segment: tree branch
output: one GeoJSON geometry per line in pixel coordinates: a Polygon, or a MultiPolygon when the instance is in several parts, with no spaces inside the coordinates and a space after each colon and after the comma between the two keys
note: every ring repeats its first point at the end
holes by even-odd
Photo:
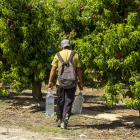
{"type": "Polygon", "coordinates": [[[11,7],[12,11],[16,12],[12,6],[11,6],[11,2],[8,0],[9,4],[10,8],[11,7]]]}

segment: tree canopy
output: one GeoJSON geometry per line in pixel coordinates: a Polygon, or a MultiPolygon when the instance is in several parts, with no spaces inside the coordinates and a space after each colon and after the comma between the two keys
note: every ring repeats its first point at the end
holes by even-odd
{"type": "MultiPolygon", "coordinates": [[[[108,94],[103,96],[109,106],[113,106],[113,103],[117,103],[122,99],[120,95],[125,99],[127,95],[130,99],[125,103],[129,106],[136,108],[140,106],[140,82],[139,78],[140,68],[140,44],[140,2],[131,0],[72,0],[74,1],[64,0],[58,4],[56,0],[40,1],[34,1],[30,0],[26,1],[18,0],[19,1],[0,0],[0,39],[0,52],[1,56],[0,58],[2,62],[0,80],[4,82],[4,84],[10,83],[12,88],[19,92],[27,88],[35,88],[34,83],[42,82],[43,80],[47,83],[48,81],[49,71],[51,67],[51,62],[55,54],[59,49],[60,44],[63,39],[69,39],[71,42],[72,49],[76,51],[80,56],[82,65],[83,77],[84,81],[95,85],[95,87],[103,87],[108,94]],[[126,92],[122,87],[124,84],[128,89],[126,92]]],[[[1,94],[5,94],[4,85],[1,89],[1,94]]]]}

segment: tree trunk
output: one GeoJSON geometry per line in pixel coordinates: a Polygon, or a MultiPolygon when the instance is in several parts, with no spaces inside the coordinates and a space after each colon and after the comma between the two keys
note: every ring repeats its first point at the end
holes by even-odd
{"type": "Polygon", "coordinates": [[[42,86],[41,82],[36,82],[32,83],[33,88],[32,91],[33,98],[36,100],[42,100],[43,99],[41,90],[41,86],[42,86]]]}
{"type": "Polygon", "coordinates": [[[138,108],[139,112],[139,118],[140,116],[140,108],[138,108]]]}
{"type": "Polygon", "coordinates": [[[129,80],[131,76],[130,72],[126,73],[126,76],[125,81],[129,82],[129,80]]]}

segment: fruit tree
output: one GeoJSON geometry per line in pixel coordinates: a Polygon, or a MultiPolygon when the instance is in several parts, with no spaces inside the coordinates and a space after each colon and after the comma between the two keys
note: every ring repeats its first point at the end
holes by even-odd
{"type": "Polygon", "coordinates": [[[136,0],[71,0],[73,1],[65,0],[58,4],[56,0],[50,1],[38,1],[34,2],[30,0],[26,1],[19,0],[14,1],[8,0],[0,0],[0,36],[1,38],[0,45],[2,52],[2,57],[8,65],[7,71],[2,67],[4,71],[0,82],[8,83],[8,82],[12,83],[11,88],[16,89],[18,93],[25,89],[31,87],[35,92],[40,94],[33,94],[35,98],[41,98],[41,83],[44,79],[47,84],[48,77],[48,73],[47,73],[51,66],[50,64],[55,53],[59,50],[58,46],[63,39],[68,39],[71,41],[72,49],[79,53],[81,59],[83,75],[83,81],[95,84],[95,87],[103,87],[107,93],[103,97],[109,106],[113,106],[114,103],[118,103],[123,98],[130,97],[126,102],[127,106],[135,108],[140,108],[140,80],[139,76],[140,72],[140,8],[140,2],[136,0]],[[122,88],[125,84],[127,91],[122,88]],[[48,52],[51,48],[52,53],[48,52]]]}
{"type": "Polygon", "coordinates": [[[83,78],[86,82],[93,83],[97,87],[104,87],[106,93],[103,97],[106,101],[109,106],[113,106],[113,103],[118,103],[122,98],[130,97],[126,102],[127,106],[135,108],[140,108],[140,80],[139,76],[140,70],[140,22],[140,1],[126,0],[74,0],[70,2],[64,0],[60,5],[60,10],[58,10],[59,14],[56,22],[61,31],[60,38],[64,39],[65,38],[71,40],[72,48],[80,54],[82,65],[83,74],[83,78]],[[127,86],[127,90],[122,89],[123,85],[127,86]]]}
{"type": "MultiPolygon", "coordinates": [[[[1,38],[0,42],[0,46],[2,54],[2,58],[6,60],[6,65],[2,60],[1,71],[2,71],[1,80],[4,84],[10,84],[10,89],[15,89],[18,93],[25,89],[32,89],[33,97],[35,99],[42,99],[41,86],[41,82],[43,81],[48,84],[48,80],[50,68],[50,64],[52,60],[52,56],[56,53],[58,47],[59,40],[56,40],[57,36],[58,35],[54,36],[54,34],[57,34],[57,31],[52,31],[53,27],[52,22],[54,17],[50,15],[54,14],[54,9],[57,9],[57,1],[46,1],[48,2],[38,0],[34,1],[30,0],[0,0],[0,38],[1,38]],[[2,67],[9,64],[9,68],[6,70],[2,67]]],[[[5,94],[5,88],[1,88],[1,93],[5,94]]]]}

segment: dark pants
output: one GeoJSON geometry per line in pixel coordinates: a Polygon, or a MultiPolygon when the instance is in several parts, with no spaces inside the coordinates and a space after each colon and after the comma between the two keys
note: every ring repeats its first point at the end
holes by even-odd
{"type": "Polygon", "coordinates": [[[70,117],[72,105],[74,99],[76,88],[76,87],[69,89],[64,89],[62,88],[58,85],[56,86],[57,90],[58,99],[57,104],[57,121],[60,119],[61,120],[67,124],[70,117]]]}

